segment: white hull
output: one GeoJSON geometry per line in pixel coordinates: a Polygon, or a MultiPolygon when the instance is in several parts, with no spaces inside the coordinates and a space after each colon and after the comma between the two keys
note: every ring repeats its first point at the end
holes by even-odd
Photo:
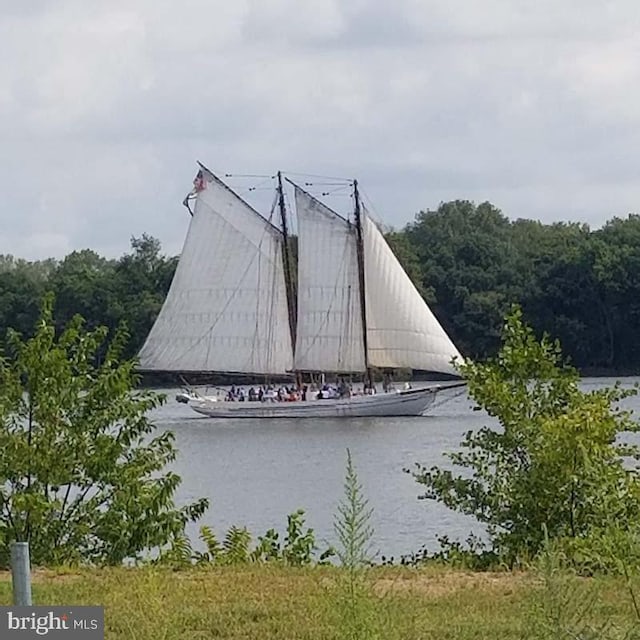
{"type": "Polygon", "coordinates": [[[188,405],[196,412],[213,418],[333,418],[411,416],[421,416],[432,404],[438,391],[444,387],[436,386],[428,388],[373,395],[357,396],[344,399],[329,399],[286,402],[226,402],[192,399],[188,405]]]}

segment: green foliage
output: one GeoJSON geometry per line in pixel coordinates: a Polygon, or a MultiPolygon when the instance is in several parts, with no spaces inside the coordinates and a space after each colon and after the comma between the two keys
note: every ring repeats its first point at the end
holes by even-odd
{"type": "Polygon", "coordinates": [[[55,292],[55,316],[57,329],[61,330],[72,320],[75,315],[79,315],[86,319],[88,328],[92,329],[105,324],[111,331],[117,327],[117,319],[112,317],[110,308],[114,278],[115,262],[106,260],[91,250],[73,251],[59,263],[49,278],[49,288],[55,292]]]}
{"type": "Polygon", "coordinates": [[[405,231],[408,242],[420,264],[424,288],[434,291],[434,312],[460,349],[467,355],[483,355],[494,352],[498,344],[501,319],[509,301],[513,300],[520,275],[514,266],[515,254],[510,238],[509,220],[488,202],[475,206],[472,202],[459,200],[441,204],[436,211],[421,212],[405,231]]]}
{"type": "Polygon", "coordinates": [[[466,470],[461,476],[448,469],[418,467],[414,474],[417,481],[426,487],[425,498],[436,500],[455,510],[474,516],[486,526],[493,550],[508,564],[534,556],[542,549],[545,528],[551,539],[584,539],[594,535],[614,520],[624,527],[633,525],[640,514],[640,486],[636,469],[624,464],[638,458],[638,448],[618,441],[621,434],[638,430],[638,426],[618,404],[620,400],[636,393],[636,389],[624,390],[618,386],[586,392],[579,389],[577,371],[563,363],[559,345],[545,337],[538,342],[531,328],[524,324],[521,310],[515,306],[506,319],[502,346],[496,358],[482,364],[469,361],[458,367],[468,384],[469,393],[478,405],[499,422],[500,429],[485,427],[465,435],[459,452],[446,454],[454,466],[466,470]]]}
{"type": "Polygon", "coordinates": [[[624,600],[628,613],[624,622],[614,617],[606,606],[606,596],[603,592],[601,581],[585,579],[576,575],[574,558],[564,552],[562,541],[551,541],[546,537],[544,547],[532,568],[541,583],[541,587],[531,592],[529,613],[523,621],[523,638],[546,640],[582,638],[604,640],[640,638],[640,610],[636,593],[636,581],[627,570],[625,554],[629,549],[629,538],[614,524],[612,529],[617,529],[617,535],[609,536],[610,546],[601,549],[601,565],[625,567],[623,571],[627,596],[624,600]]]}
{"type": "Polygon", "coordinates": [[[107,260],[90,250],[73,251],[60,262],[49,260],[31,263],[0,255],[0,344],[4,343],[8,329],[12,328],[26,336],[31,336],[39,314],[38,302],[46,290],[54,293],[56,326],[60,331],[78,314],[84,318],[89,330],[105,325],[111,332],[124,323],[128,328],[128,337],[122,349],[123,356],[130,357],[138,352],[158,313],[171,282],[178,259],[161,256],[159,241],[143,233],[141,238],[131,238],[132,252],[123,256],[118,260],[107,260]]]}
{"type": "MultiPolygon", "coordinates": [[[[198,561],[204,561],[211,562],[213,561],[223,554],[224,550],[223,546],[219,542],[213,530],[205,525],[200,528],[200,539],[206,546],[206,553],[198,557],[198,561]]],[[[190,555],[188,559],[192,558],[190,555]]]]}
{"type": "MultiPolygon", "coordinates": [[[[553,549],[564,556],[570,558],[572,567],[582,575],[613,574],[625,577],[628,583],[631,575],[640,575],[640,531],[637,522],[618,521],[612,518],[598,526],[592,528],[588,535],[580,537],[571,537],[559,538],[553,541],[553,549]]],[[[612,502],[616,502],[618,498],[614,494],[605,498],[603,507],[606,512],[609,508],[615,514],[615,504],[609,507],[612,502]]]]}
{"type": "Polygon", "coordinates": [[[28,333],[32,331],[39,313],[39,303],[44,293],[52,265],[44,263],[30,263],[15,259],[11,256],[0,256],[0,346],[9,327],[21,333],[28,333]]]}
{"type": "Polygon", "coordinates": [[[232,565],[252,563],[276,563],[291,566],[306,566],[316,564],[326,564],[328,559],[334,555],[333,548],[327,548],[316,561],[315,553],[317,548],[313,529],[304,529],[305,524],[304,511],[299,510],[287,516],[287,531],[283,544],[276,529],[269,529],[263,536],[259,536],[253,549],[251,543],[251,535],[246,528],[230,527],[225,536],[224,541],[220,543],[214,531],[209,526],[201,526],[199,539],[205,546],[205,551],[195,551],[186,537],[178,538],[170,548],[164,550],[154,562],[184,568],[194,564],[203,565],[232,565]]]}
{"type": "Polygon", "coordinates": [[[640,216],[631,215],[624,219],[614,218],[598,231],[591,231],[587,225],[575,223],[542,224],[536,221],[522,219],[511,222],[489,203],[477,205],[467,201],[452,201],[440,205],[437,210],[418,213],[414,222],[390,238],[411,275],[419,274],[436,314],[466,356],[482,358],[494,355],[499,346],[501,320],[512,302],[518,302],[538,335],[546,332],[561,341],[566,352],[577,366],[637,371],[640,364],[640,293],[636,272],[640,267],[640,216]]]}
{"type": "MultiPolygon", "coordinates": [[[[313,529],[304,530],[304,511],[300,509],[287,516],[287,534],[282,546],[279,541],[279,534],[273,529],[268,530],[265,535],[258,539],[258,544],[253,554],[254,559],[261,561],[281,561],[292,566],[302,566],[312,564],[314,557],[314,553],[317,548],[313,529]]],[[[322,554],[320,561],[325,561],[331,554],[333,550],[329,549],[322,554]]]]}
{"type": "Polygon", "coordinates": [[[337,514],[334,520],[334,528],[339,544],[337,555],[342,565],[352,571],[356,571],[371,563],[372,558],[370,556],[373,529],[370,523],[373,511],[369,506],[369,501],[364,497],[363,488],[358,479],[350,452],[347,448],[347,465],[344,486],[344,498],[337,508],[337,514]]]}
{"type": "Polygon", "coordinates": [[[529,615],[525,618],[522,637],[528,640],[569,640],[573,639],[596,640],[611,638],[623,638],[622,634],[618,635],[610,617],[601,617],[595,620],[594,611],[601,596],[598,584],[577,580],[575,575],[567,568],[565,557],[549,548],[545,548],[536,566],[542,587],[534,592],[529,615]]]}
{"type": "MultiPolygon", "coordinates": [[[[419,566],[428,563],[437,563],[451,568],[475,571],[484,571],[499,570],[504,568],[501,564],[500,559],[496,553],[488,548],[486,543],[473,534],[469,534],[464,544],[456,540],[451,540],[445,535],[438,538],[439,550],[435,552],[425,546],[419,551],[401,557],[400,565],[419,566]]],[[[394,565],[393,557],[382,564],[394,565]]]]}
{"type": "Polygon", "coordinates": [[[250,549],[251,535],[245,527],[240,528],[233,525],[228,531],[223,542],[223,549],[222,556],[228,564],[240,564],[248,562],[250,557],[250,549]]]}
{"type": "Polygon", "coordinates": [[[370,523],[373,511],[364,495],[362,486],[358,479],[350,452],[347,448],[347,465],[344,486],[344,497],[337,509],[337,513],[334,519],[334,529],[338,542],[337,555],[344,570],[339,579],[336,600],[336,608],[341,622],[342,638],[353,640],[365,640],[382,637],[380,633],[379,604],[371,591],[367,578],[367,569],[373,563],[370,553],[373,528],[370,523]]]}
{"type": "Polygon", "coordinates": [[[6,357],[0,360],[0,557],[0,566],[7,566],[9,544],[15,540],[28,540],[34,565],[46,565],[84,562],[114,564],[141,557],[149,550],[164,547],[182,536],[186,524],[199,518],[208,505],[204,499],[177,509],[172,498],[180,482],[179,475],[163,471],[176,455],[171,432],[154,435],[155,428],[146,415],[164,400],[154,393],[135,391],[134,361],[120,361],[126,333],[118,332],[110,344],[106,344],[106,328],[84,331],[82,318],[76,316],[62,333],[56,337],[50,296],[46,298],[34,337],[24,341],[14,331],[9,334],[6,357]]]}

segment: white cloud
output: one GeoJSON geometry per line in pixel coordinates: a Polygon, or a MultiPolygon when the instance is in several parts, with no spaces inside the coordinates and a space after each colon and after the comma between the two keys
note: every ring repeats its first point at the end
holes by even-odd
{"type": "Polygon", "coordinates": [[[197,158],[219,172],[269,173],[284,170],[358,178],[381,216],[395,227],[407,223],[417,211],[456,197],[490,200],[510,215],[557,219],[581,219],[597,225],[613,215],[639,209],[640,187],[634,167],[640,106],[638,12],[631,0],[508,1],[382,0],[238,0],[230,1],[69,0],[16,3],[0,1],[0,55],[11,62],[0,67],[0,132],[4,144],[0,162],[0,251],[34,259],[88,246],[111,256],[127,250],[130,236],[147,232],[159,237],[170,254],[179,251],[187,220],[179,204],[191,183],[197,158]]]}

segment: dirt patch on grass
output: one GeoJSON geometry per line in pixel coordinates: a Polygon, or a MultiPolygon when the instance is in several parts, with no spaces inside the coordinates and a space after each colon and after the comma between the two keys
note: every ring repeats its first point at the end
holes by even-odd
{"type": "MultiPolygon", "coordinates": [[[[36,568],[31,571],[31,582],[64,582],[73,581],[81,578],[81,574],[79,572],[67,571],[59,571],[47,569],[42,569],[36,568]]],[[[11,582],[11,571],[0,570],[0,582],[11,582]]]]}
{"type": "Polygon", "coordinates": [[[518,573],[476,573],[455,571],[435,575],[417,573],[409,576],[381,578],[374,581],[374,591],[380,595],[388,593],[412,593],[434,597],[445,597],[461,591],[471,590],[506,595],[531,585],[533,581],[532,576],[518,573]]]}

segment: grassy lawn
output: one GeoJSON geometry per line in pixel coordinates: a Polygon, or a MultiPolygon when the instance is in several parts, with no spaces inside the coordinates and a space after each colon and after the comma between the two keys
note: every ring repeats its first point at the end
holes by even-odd
{"type": "MultiPolygon", "coordinates": [[[[33,578],[34,604],[104,604],[108,638],[172,639],[182,638],[269,639],[281,638],[330,639],[362,637],[457,640],[475,639],[579,637],[575,631],[587,617],[596,624],[609,620],[612,626],[607,634],[595,637],[624,637],[623,631],[635,622],[631,601],[624,580],[610,578],[594,580],[567,578],[557,592],[544,588],[539,578],[523,573],[471,573],[432,567],[424,569],[380,568],[369,571],[365,594],[359,597],[356,609],[349,608],[343,571],[329,567],[301,569],[256,565],[172,571],[168,569],[115,569],[68,571],[37,571],[33,578]],[[545,635],[545,626],[571,625],[575,635],[545,635]],[[366,620],[358,632],[349,621],[355,616],[366,620]]],[[[10,575],[0,573],[0,604],[11,604],[10,575]]]]}

